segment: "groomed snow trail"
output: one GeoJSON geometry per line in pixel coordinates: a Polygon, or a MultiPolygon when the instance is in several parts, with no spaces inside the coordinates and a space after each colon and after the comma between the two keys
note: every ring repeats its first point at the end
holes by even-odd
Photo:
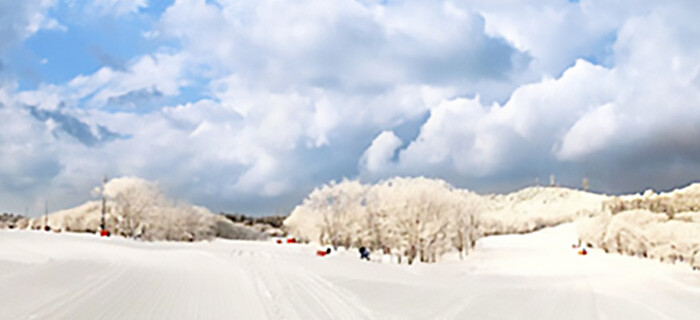
{"type": "Polygon", "coordinates": [[[454,256],[439,264],[412,266],[360,261],[355,251],[341,251],[322,258],[314,256],[316,248],[308,245],[279,245],[271,242],[217,241],[197,243],[144,243],[118,238],[102,238],[85,234],[57,234],[27,231],[0,231],[0,319],[697,319],[700,312],[700,273],[691,271],[688,265],[668,265],[648,260],[604,254],[593,249],[588,256],[580,256],[570,247],[576,237],[574,226],[569,224],[531,234],[490,237],[480,241],[475,252],[462,261],[454,256]]]}

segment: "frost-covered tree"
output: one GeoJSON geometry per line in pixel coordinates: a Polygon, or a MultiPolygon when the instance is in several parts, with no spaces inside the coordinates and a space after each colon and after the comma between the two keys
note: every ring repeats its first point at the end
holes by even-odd
{"type": "MultiPolygon", "coordinates": [[[[205,208],[169,199],[159,190],[157,184],[135,177],[123,177],[110,180],[102,187],[93,189],[93,197],[104,196],[106,200],[106,227],[112,234],[145,240],[197,241],[220,237],[231,239],[257,240],[267,238],[264,233],[249,227],[235,224],[224,217],[215,215],[205,208]]],[[[85,232],[94,233],[100,229],[102,214],[102,201],[90,201],[76,207],[58,211],[48,215],[47,224],[55,231],[85,232]]],[[[16,224],[18,228],[38,228],[43,226],[43,218],[23,219],[16,224]]]]}
{"type": "Polygon", "coordinates": [[[465,252],[474,242],[479,233],[475,230],[476,221],[472,204],[460,191],[453,188],[443,181],[421,178],[395,178],[370,186],[364,185],[356,181],[345,180],[339,183],[330,183],[314,190],[301,205],[297,206],[285,223],[286,228],[293,234],[300,235],[310,240],[317,239],[320,243],[343,246],[367,247],[374,251],[378,250],[396,255],[400,261],[404,258],[410,263],[419,260],[425,262],[434,262],[444,253],[456,248],[461,252],[465,252]]]}
{"type": "Polygon", "coordinates": [[[291,216],[285,222],[287,229],[307,240],[317,241],[323,244],[330,244],[336,246],[350,246],[357,241],[366,215],[365,197],[367,187],[356,181],[345,180],[339,183],[333,182],[316,189],[305,199],[302,205],[296,207],[291,216]]]}
{"type": "Polygon", "coordinates": [[[176,202],[165,197],[154,183],[139,178],[127,177],[110,180],[105,186],[103,192],[108,201],[110,220],[116,222],[108,225],[112,227],[114,233],[127,237],[140,238],[146,240],[196,241],[213,238],[216,233],[216,222],[213,215],[206,209],[180,202],[176,202]]]}
{"type": "Polygon", "coordinates": [[[155,184],[142,179],[128,177],[115,179],[106,185],[104,189],[104,195],[110,200],[110,211],[117,221],[117,225],[113,226],[114,232],[126,237],[133,237],[142,236],[147,229],[152,216],[161,213],[164,207],[167,207],[166,200],[155,184]]]}
{"type": "Polygon", "coordinates": [[[317,203],[319,211],[321,210],[323,219],[321,225],[321,242],[330,244],[334,246],[341,246],[348,247],[357,242],[358,238],[361,234],[360,230],[363,217],[367,215],[364,201],[366,194],[366,187],[356,181],[350,181],[346,180],[338,184],[331,184],[320,192],[325,196],[317,203]]]}
{"type": "Polygon", "coordinates": [[[460,209],[465,211],[463,211],[457,214],[451,227],[450,233],[451,235],[452,244],[459,253],[462,259],[475,245],[480,235],[479,227],[476,215],[475,207],[466,206],[468,207],[460,209]]]}
{"type": "Polygon", "coordinates": [[[696,184],[666,194],[658,194],[650,190],[643,194],[615,197],[604,202],[602,208],[602,212],[594,213],[589,217],[579,221],[579,235],[582,241],[601,248],[607,252],[651,258],[667,262],[682,262],[691,264],[695,268],[700,268],[700,189],[700,184],[696,184]]]}

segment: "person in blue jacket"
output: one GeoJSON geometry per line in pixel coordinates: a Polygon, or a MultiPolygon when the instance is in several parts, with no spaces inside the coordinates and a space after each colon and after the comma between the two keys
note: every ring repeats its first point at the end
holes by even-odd
{"type": "Polygon", "coordinates": [[[370,252],[365,246],[359,248],[360,257],[361,259],[365,259],[368,261],[370,261],[370,256],[369,258],[370,252]]]}

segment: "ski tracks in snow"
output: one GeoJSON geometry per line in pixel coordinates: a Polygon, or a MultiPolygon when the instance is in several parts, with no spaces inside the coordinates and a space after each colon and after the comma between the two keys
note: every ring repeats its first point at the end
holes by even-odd
{"type": "MultiPolygon", "coordinates": [[[[244,270],[238,269],[219,257],[205,251],[185,249],[147,250],[136,250],[129,248],[120,248],[130,253],[116,257],[108,256],[89,260],[51,259],[44,263],[27,264],[21,272],[13,272],[12,277],[0,277],[0,288],[13,288],[0,290],[0,319],[208,319],[259,318],[265,314],[263,305],[253,296],[247,293],[253,289],[252,281],[244,270]]],[[[98,250],[91,254],[98,255],[103,251],[98,250]]]]}
{"type": "Polygon", "coordinates": [[[280,259],[282,255],[290,255],[289,251],[272,250],[268,251],[234,249],[229,255],[231,264],[241,264],[243,269],[247,269],[251,277],[255,282],[255,288],[257,295],[265,306],[267,319],[373,319],[372,315],[348,292],[341,288],[336,287],[329,281],[311,271],[292,264],[284,264],[279,261],[290,261],[286,259],[280,259]]]}
{"type": "Polygon", "coordinates": [[[2,288],[13,288],[13,290],[1,290],[0,297],[0,305],[7,306],[14,306],[9,313],[2,315],[8,319],[70,319],[71,310],[75,308],[76,302],[88,299],[96,293],[111,287],[118,278],[125,273],[125,270],[113,264],[106,265],[92,264],[77,264],[69,262],[52,261],[41,265],[27,265],[22,272],[6,282],[2,281],[2,288]],[[50,273],[64,273],[64,278],[54,278],[47,275],[50,273]],[[34,294],[24,294],[23,292],[30,292],[34,294]],[[28,297],[32,301],[26,301],[28,297]]]}
{"type": "MultiPolygon", "coordinates": [[[[0,231],[0,319],[169,319],[271,319],[275,320],[322,319],[695,319],[700,312],[697,274],[651,261],[594,252],[583,258],[570,251],[567,240],[557,239],[557,232],[483,239],[482,248],[462,262],[414,266],[360,262],[354,252],[342,251],[320,258],[313,255],[315,247],[307,245],[278,245],[267,242],[230,241],[220,240],[198,243],[142,243],[120,238],[96,239],[89,235],[50,234],[0,231]],[[524,248],[531,238],[544,236],[553,236],[552,242],[562,244],[563,249],[544,248],[540,250],[524,248]]],[[[570,227],[553,231],[571,232],[570,227]]]]}

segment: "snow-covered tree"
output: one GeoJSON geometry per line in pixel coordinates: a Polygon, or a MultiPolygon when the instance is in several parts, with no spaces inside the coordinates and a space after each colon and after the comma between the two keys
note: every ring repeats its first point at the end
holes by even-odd
{"type": "MultiPolygon", "coordinates": [[[[231,239],[259,240],[266,237],[264,233],[242,225],[236,225],[224,217],[215,215],[205,208],[191,205],[184,202],[169,199],[159,189],[157,184],[135,177],[123,177],[110,180],[102,186],[93,190],[93,197],[104,196],[106,200],[106,228],[114,234],[126,237],[147,240],[196,241],[220,237],[231,239]]],[[[55,212],[48,215],[46,223],[55,231],[87,232],[94,233],[100,229],[102,213],[102,201],[89,201],[79,206],[55,212]]],[[[44,224],[44,217],[21,219],[15,225],[19,228],[41,228],[44,224]]]]}
{"type": "MultiPolygon", "coordinates": [[[[394,178],[368,187],[356,181],[345,180],[339,183],[330,183],[313,191],[301,206],[297,206],[285,223],[286,228],[292,233],[312,240],[316,239],[323,244],[346,246],[365,247],[396,255],[399,259],[404,258],[410,263],[419,260],[425,262],[434,262],[444,253],[459,245],[454,243],[459,240],[472,245],[479,233],[469,228],[475,228],[474,210],[469,209],[472,204],[462,194],[443,181],[423,178],[394,178]]],[[[467,245],[459,247],[460,252],[466,250],[467,245]]]]}
{"type": "Polygon", "coordinates": [[[165,197],[156,184],[142,179],[131,177],[112,179],[105,185],[103,193],[108,200],[110,218],[117,222],[112,225],[114,233],[128,237],[140,238],[146,240],[197,241],[213,238],[216,233],[216,222],[213,215],[207,209],[180,202],[176,202],[165,197]]]}
{"type": "Polygon", "coordinates": [[[650,258],[668,262],[687,262],[696,268],[700,268],[700,184],[696,184],[666,194],[658,194],[650,190],[643,194],[615,197],[604,202],[601,212],[595,213],[579,222],[579,235],[582,241],[598,247],[608,252],[650,258]]]}
{"type": "Polygon", "coordinates": [[[112,180],[104,188],[104,195],[110,200],[110,212],[117,219],[117,224],[114,228],[114,232],[126,237],[133,237],[142,236],[151,221],[152,216],[160,213],[166,205],[166,200],[155,184],[139,178],[126,177],[112,180]]]}
{"type": "Polygon", "coordinates": [[[451,187],[443,181],[420,178],[413,179],[395,178],[374,186],[371,191],[377,195],[372,198],[380,203],[370,203],[370,205],[380,207],[388,219],[389,232],[394,238],[389,240],[407,259],[410,264],[416,259],[426,262],[433,262],[449,248],[448,227],[457,215],[458,208],[462,199],[451,191],[451,187]]]}

